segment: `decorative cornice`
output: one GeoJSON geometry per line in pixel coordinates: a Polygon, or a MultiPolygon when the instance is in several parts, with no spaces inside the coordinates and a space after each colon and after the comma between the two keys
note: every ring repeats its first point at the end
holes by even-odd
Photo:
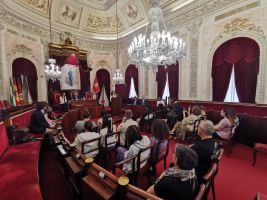
{"type": "Polygon", "coordinates": [[[196,1],[196,3],[190,4],[176,13],[175,15],[170,15],[168,18],[168,27],[175,27],[175,26],[189,23],[194,20],[202,18],[227,6],[230,6],[234,4],[238,3],[245,0],[202,0],[200,1],[196,1]]]}
{"type": "Polygon", "coordinates": [[[230,22],[224,25],[226,26],[223,27],[223,31],[218,34],[213,41],[211,47],[212,48],[214,47],[216,43],[217,43],[226,36],[230,36],[236,34],[240,32],[248,32],[256,34],[261,36],[264,37],[264,32],[261,26],[256,26],[255,24],[251,23],[249,19],[247,18],[235,18],[230,22]]]}

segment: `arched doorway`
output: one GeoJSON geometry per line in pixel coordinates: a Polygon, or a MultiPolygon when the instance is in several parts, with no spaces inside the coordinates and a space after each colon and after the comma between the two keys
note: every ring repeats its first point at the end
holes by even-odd
{"type": "Polygon", "coordinates": [[[28,85],[30,94],[33,101],[37,101],[38,97],[37,84],[37,71],[35,65],[29,60],[25,58],[18,58],[14,60],[12,64],[12,77],[18,78],[21,79],[21,75],[23,75],[27,77],[28,85]]]}
{"type": "Polygon", "coordinates": [[[219,46],[215,52],[213,56],[212,67],[212,81],[213,101],[224,101],[227,91],[229,84],[232,71],[234,66],[234,73],[236,89],[237,94],[240,102],[245,103],[255,103],[256,90],[257,82],[257,77],[259,70],[259,60],[260,50],[259,46],[256,41],[250,38],[244,37],[239,37],[227,41],[219,46]]]}
{"type": "Polygon", "coordinates": [[[131,78],[133,78],[134,86],[135,86],[136,94],[139,95],[138,92],[139,91],[138,84],[138,68],[134,65],[129,65],[126,70],[125,74],[125,78],[126,90],[127,98],[129,97],[130,87],[131,82],[131,78]]]}
{"type": "MultiPolygon", "coordinates": [[[[105,69],[99,69],[96,73],[96,75],[101,91],[102,89],[103,84],[105,87],[105,88],[107,95],[108,99],[110,99],[110,73],[105,69]]],[[[100,91],[99,95],[99,97],[101,93],[100,91]]]]}

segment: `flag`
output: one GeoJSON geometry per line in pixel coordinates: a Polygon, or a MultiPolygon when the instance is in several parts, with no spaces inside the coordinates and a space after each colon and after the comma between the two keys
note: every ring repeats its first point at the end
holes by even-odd
{"type": "Polygon", "coordinates": [[[13,93],[14,91],[15,101],[17,106],[20,105],[20,100],[19,99],[17,85],[16,80],[17,79],[13,78],[13,93]]]}
{"type": "Polygon", "coordinates": [[[96,76],[94,81],[93,88],[93,92],[96,93],[100,92],[100,89],[99,84],[96,76]]]}
{"type": "Polygon", "coordinates": [[[17,77],[16,79],[17,83],[17,87],[19,99],[20,105],[23,105],[24,103],[23,95],[22,90],[22,82],[20,77],[17,77]]]}
{"type": "Polygon", "coordinates": [[[28,88],[27,93],[28,103],[31,104],[32,103],[32,99],[29,89],[28,81],[26,76],[25,76],[27,87],[28,88]]]}
{"type": "Polygon", "coordinates": [[[101,93],[99,100],[99,104],[103,104],[105,106],[103,107],[108,107],[109,105],[109,101],[105,90],[105,86],[103,84],[102,88],[101,93]]]}
{"type": "Polygon", "coordinates": [[[22,84],[22,88],[23,98],[25,103],[28,104],[28,87],[27,83],[26,76],[21,75],[22,84]]]}
{"type": "Polygon", "coordinates": [[[13,81],[11,77],[10,79],[10,102],[12,106],[16,106],[14,93],[13,88],[13,81]]]}

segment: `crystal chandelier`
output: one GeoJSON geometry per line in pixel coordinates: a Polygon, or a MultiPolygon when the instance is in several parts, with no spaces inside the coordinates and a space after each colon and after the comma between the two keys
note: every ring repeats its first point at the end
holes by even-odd
{"type": "Polygon", "coordinates": [[[118,43],[118,22],[117,7],[117,0],[116,1],[116,18],[117,34],[117,39],[116,43],[117,41],[116,61],[116,68],[115,72],[113,76],[113,80],[118,83],[123,80],[123,77],[120,71],[119,66],[119,55],[118,51],[119,53],[118,46],[119,46],[118,43]]]}
{"type": "MultiPolygon", "coordinates": [[[[52,80],[52,82],[53,82],[60,79],[61,77],[61,73],[58,66],[56,64],[56,60],[52,58],[51,59],[51,54],[50,57],[48,60],[48,64],[45,65],[45,75],[47,80],[52,80]]],[[[52,44],[52,34],[51,29],[52,31],[51,22],[51,6],[52,2],[50,3],[49,14],[49,20],[50,36],[50,44],[52,44]]]]}
{"type": "Polygon", "coordinates": [[[45,75],[47,79],[48,80],[52,80],[53,82],[61,78],[61,73],[58,66],[56,64],[56,60],[54,59],[50,59],[52,58],[48,59],[48,63],[50,64],[46,65],[45,66],[45,75]]]}
{"type": "Polygon", "coordinates": [[[148,18],[149,24],[147,25],[145,35],[141,34],[137,37],[134,38],[129,47],[128,50],[129,59],[131,64],[142,64],[146,66],[151,67],[162,65],[166,66],[175,63],[179,60],[183,59],[186,55],[185,50],[185,43],[180,39],[176,37],[171,35],[166,29],[163,17],[162,9],[160,7],[161,0],[151,0],[151,7],[148,12],[148,18]]]}

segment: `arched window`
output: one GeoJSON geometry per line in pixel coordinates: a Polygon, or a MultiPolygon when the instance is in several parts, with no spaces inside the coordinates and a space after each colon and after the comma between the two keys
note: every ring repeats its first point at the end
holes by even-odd
{"type": "Polygon", "coordinates": [[[133,77],[134,87],[137,95],[138,97],[138,68],[134,65],[129,65],[126,70],[125,74],[125,78],[126,90],[127,96],[128,98],[130,94],[131,84],[131,80],[133,77]]]}
{"type": "Polygon", "coordinates": [[[157,83],[157,89],[158,97],[162,97],[163,95],[166,84],[167,77],[166,79],[166,74],[168,74],[168,80],[170,84],[169,85],[169,89],[170,97],[173,99],[178,99],[179,78],[179,64],[178,62],[175,64],[173,64],[169,66],[165,69],[166,68],[162,66],[158,66],[158,70],[156,79],[157,83]]]}
{"type": "Polygon", "coordinates": [[[230,40],[222,44],[215,52],[213,58],[212,74],[213,98],[214,101],[224,101],[228,90],[232,71],[234,67],[234,76],[237,95],[240,102],[245,103],[255,103],[256,88],[257,80],[257,76],[259,69],[259,52],[260,52],[258,44],[253,40],[249,38],[243,37],[239,37],[230,40]]]}
{"type": "Polygon", "coordinates": [[[36,101],[38,96],[37,89],[37,71],[35,65],[29,60],[25,58],[18,58],[14,60],[12,64],[12,75],[13,77],[21,79],[21,75],[23,75],[27,77],[28,85],[30,94],[33,101],[36,101]]]}

